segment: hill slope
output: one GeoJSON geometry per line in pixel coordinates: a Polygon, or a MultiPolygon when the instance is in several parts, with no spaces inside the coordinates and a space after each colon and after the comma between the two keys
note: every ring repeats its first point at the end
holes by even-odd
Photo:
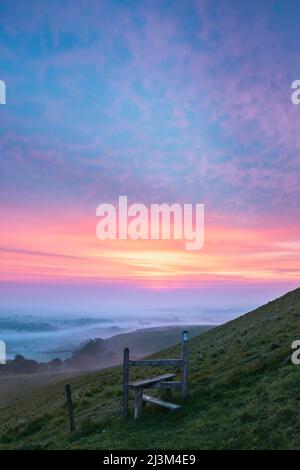
{"type": "MultiPolygon", "coordinates": [[[[30,398],[19,399],[0,410],[1,416],[0,432],[1,438],[0,448],[61,448],[136,449],[140,448],[159,449],[187,449],[206,448],[213,449],[274,448],[300,449],[300,367],[291,363],[291,342],[300,338],[300,288],[246,315],[194,338],[190,342],[190,398],[179,412],[174,413],[147,406],[140,422],[136,422],[131,418],[124,420],[121,416],[121,367],[116,367],[79,376],[72,381],[76,406],[77,432],[71,436],[68,431],[66,408],[64,402],[63,383],[42,388],[32,394],[30,398]]],[[[175,357],[179,355],[180,345],[154,355],[158,357],[175,357]]],[[[155,371],[135,370],[135,377],[159,373],[156,367],[155,371]]],[[[180,397],[176,396],[175,402],[181,403],[180,397]]]]}

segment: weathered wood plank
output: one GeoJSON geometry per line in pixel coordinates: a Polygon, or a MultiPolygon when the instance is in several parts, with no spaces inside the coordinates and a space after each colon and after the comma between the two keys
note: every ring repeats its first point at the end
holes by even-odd
{"type": "Polygon", "coordinates": [[[162,381],[164,381],[173,378],[177,374],[169,373],[168,374],[164,374],[159,376],[153,377],[146,379],[138,380],[133,382],[129,382],[128,386],[131,388],[142,388],[147,386],[151,386],[162,381]]]}
{"type": "Polygon", "coordinates": [[[129,363],[130,366],[181,366],[183,362],[182,363],[182,359],[163,359],[159,360],[130,360],[129,363]]]}
{"type": "Polygon", "coordinates": [[[165,381],[154,384],[153,388],[162,389],[181,389],[182,387],[182,382],[180,381],[165,381]]]}
{"type": "Polygon", "coordinates": [[[147,402],[145,403],[150,403],[159,406],[164,407],[170,410],[176,410],[180,408],[181,408],[181,406],[176,404],[161,400],[155,397],[152,397],[148,395],[144,394],[143,395],[143,401],[147,402]]]}

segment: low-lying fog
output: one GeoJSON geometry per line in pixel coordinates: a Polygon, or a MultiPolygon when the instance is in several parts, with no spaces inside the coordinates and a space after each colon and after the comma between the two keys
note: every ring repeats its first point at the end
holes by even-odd
{"type": "Polygon", "coordinates": [[[211,324],[221,324],[233,318],[242,312],[233,311],[228,309],[210,310],[189,309],[190,311],[161,309],[161,311],[151,311],[132,314],[125,318],[124,313],[119,318],[116,313],[113,317],[104,314],[98,318],[86,315],[72,317],[63,315],[57,316],[52,315],[46,316],[12,314],[6,315],[2,313],[0,317],[0,338],[6,342],[7,352],[7,358],[11,359],[17,354],[21,354],[28,358],[40,361],[48,361],[56,357],[63,359],[68,358],[77,347],[88,339],[97,338],[107,338],[117,334],[146,327],[187,324],[200,325],[211,324]]]}

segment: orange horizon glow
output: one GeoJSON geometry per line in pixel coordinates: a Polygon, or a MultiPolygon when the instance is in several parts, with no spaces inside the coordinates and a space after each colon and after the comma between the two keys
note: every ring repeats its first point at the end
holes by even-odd
{"type": "Polygon", "coordinates": [[[191,287],[214,282],[266,282],[298,281],[300,273],[299,243],[295,236],[295,227],[278,227],[275,223],[253,229],[245,226],[235,226],[224,217],[215,215],[206,221],[204,249],[197,251],[186,251],[182,242],[171,240],[108,240],[100,241],[95,234],[97,219],[93,216],[86,217],[83,213],[70,216],[63,212],[44,215],[31,213],[24,215],[21,210],[2,209],[0,222],[1,236],[0,242],[1,264],[0,280],[11,282],[51,282],[72,281],[89,282],[126,282],[134,285],[158,289],[166,287],[179,288],[185,286],[191,287]]]}

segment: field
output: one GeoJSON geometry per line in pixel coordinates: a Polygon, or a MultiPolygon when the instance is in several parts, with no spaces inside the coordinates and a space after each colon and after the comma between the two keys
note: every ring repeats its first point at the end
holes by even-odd
{"type": "MultiPolygon", "coordinates": [[[[68,429],[68,420],[64,394],[65,379],[51,385],[44,384],[25,396],[17,398],[1,406],[0,449],[65,449],[69,448],[100,449],[300,449],[300,367],[291,363],[291,342],[300,338],[300,288],[223,326],[214,328],[190,340],[190,398],[183,403],[179,395],[174,395],[174,401],[183,405],[180,411],[173,413],[158,408],[146,407],[141,421],[134,421],[132,417],[124,420],[121,416],[121,366],[76,376],[71,379],[75,405],[76,432],[71,435],[68,429]]],[[[180,353],[180,344],[152,356],[156,357],[178,357],[180,353]]],[[[156,369],[152,371],[139,369],[132,377],[144,377],[164,371],[156,369]]]]}

